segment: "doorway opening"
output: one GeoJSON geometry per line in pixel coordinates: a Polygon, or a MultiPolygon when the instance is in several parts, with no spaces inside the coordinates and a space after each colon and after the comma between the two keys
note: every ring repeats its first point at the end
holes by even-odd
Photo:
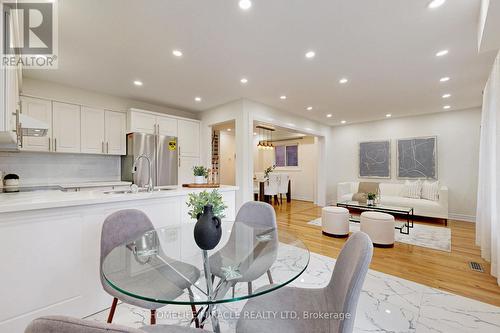
{"type": "Polygon", "coordinates": [[[236,185],[236,153],[235,130],[235,120],[230,121],[218,124],[212,126],[212,152],[211,169],[220,184],[229,185],[236,185]]]}

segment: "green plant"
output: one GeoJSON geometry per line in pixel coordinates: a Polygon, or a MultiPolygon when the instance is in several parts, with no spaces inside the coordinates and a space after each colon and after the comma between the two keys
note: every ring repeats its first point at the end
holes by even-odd
{"type": "Polygon", "coordinates": [[[276,167],[277,166],[273,165],[271,166],[270,166],[264,170],[264,178],[268,179],[269,178],[269,174],[274,171],[274,170],[276,167]]]}
{"type": "Polygon", "coordinates": [[[196,166],[194,167],[193,168],[193,172],[194,176],[202,176],[206,178],[208,177],[208,169],[203,166],[196,166]]]}
{"type": "Polygon", "coordinates": [[[190,209],[188,213],[193,219],[198,219],[199,215],[203,213],[204,206],[209,205],[213,205],[213,211],[214,215],[220,218],[224,218],[225,216],[224,212],[227,207],[224,203],[221,193],[216,189],[210,192],[206,191],[195,193],[188,193],[188,200],[186,203],[190,209]]]}
{"type": "Polygon", "coordinates": [[[370,192],[368,193],[367,194],[367,199],[370,200],[375,200],[377,195],[375,194],[377,193],[370,192]]]}

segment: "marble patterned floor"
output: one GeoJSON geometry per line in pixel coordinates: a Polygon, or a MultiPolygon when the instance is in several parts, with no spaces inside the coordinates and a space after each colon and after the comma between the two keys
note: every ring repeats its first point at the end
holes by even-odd
{"type": "MultiPolygon", "coordinates": [[[[408,235],[399,233],[399,230],[395,230],[395,237],[396,241],[408,244],[425,247],[446,252],[451,252],[451,228],[432,226],[414,223],[414,228],[411,228],[408,235]]],[[[350,222],[350,227],[349,225],[350,232],[355,232],[360,230],[360,224],[355,222],[350,222]]],[[[321,218],[317,218],[307,223],[310,225],[321,226],[321,218]]]]}
{"type": "MultiPolygon", "coordinates": [[[[500,307],[498,307],[429,287],[376,271],[370,270],[365,281],[356,316],[354,332],[442,332],[459,333],[464,332],[487,333],[500,332],[500,307]]],[[[292,285],[304,288],[316,288],[325,286],[329,282],[336,260],[312,252],[309,267],[292,285]]],[[[149,312],[129,305],[119,304],[114,322],[128,326],[139,327],[147,324],[149,319],[149,312]]],[[[158,323],[186,325],[189,321],[190,309],[186,306],[166,306],[158,311],[158,323]]],[[[234,332],[238,314],[241,310],[245,301],[224,304],[219,307],[222,332],[234,332]]],[[[272,273],[276,275],[282,274],[292,263],[284,261],[275,266],[272,273]]],[[[108,311],[103,311],[86,319],[104,322],[107,317],[108,311]]],[[[243,284],[239,284],[238,288],[247,288],[243,284]]],[[[210,330],[210,323],[205,328],[210,330]]]]}

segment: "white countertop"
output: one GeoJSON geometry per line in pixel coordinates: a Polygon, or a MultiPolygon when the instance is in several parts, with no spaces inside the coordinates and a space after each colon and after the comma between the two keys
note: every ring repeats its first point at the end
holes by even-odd
{"type": "MultiPolygon", "coordinates": [[[[0,213],[8,213],[33,210],[76,206],[101,204],[134,200],[140,200],[180,196],[184,196],[191,192],[200,192],[204,190],[213,190],[211,189],[199,189],[185,188],[179,186],[173,190],[159,191],[150,193],[146,192],[142,192],[135,194],[106,194],[102,191],[72,192],[66,192],[54,190],[30,192],[4,193],[0,194],[0,213]]],[[[236,191],[239,187],[233,186],[222,185],[217,189],[221,192],[236,191]]]]}
{"type": "MultiPolygon", "coordinates": [[[[87,182],[65,183],[48,183],[42,184],[20,184],[19,188],[20,187],[48,186],[59,186],[65,189],[87,188],[100,187],[124,186],[129,186],[133,183],[125,181],[95,181],[93,182],[87,182]]],[[[0,184],[0,188],[3,188],[2,184],[0,184]]]]}

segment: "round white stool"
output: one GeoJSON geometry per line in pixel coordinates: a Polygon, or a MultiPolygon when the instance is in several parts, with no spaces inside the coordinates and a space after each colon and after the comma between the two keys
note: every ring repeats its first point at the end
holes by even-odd
{"type": "Polygon", "coordinates": [[[322,231],[325,235],[339,238],[348,237],[349,233],[349,213],[348,209],[341,207],[331,206],[327,206],[322,209],[322,231]]]}
{"type": "Polygon", "coordinates": [[[362,213],[360,219],[360,230],[368,235],[371,239],[374,245],[380,247],[393,247],[395,240],[395,219],[392,215],[384,213],[378,212],[368,211],[362,213]]]}

